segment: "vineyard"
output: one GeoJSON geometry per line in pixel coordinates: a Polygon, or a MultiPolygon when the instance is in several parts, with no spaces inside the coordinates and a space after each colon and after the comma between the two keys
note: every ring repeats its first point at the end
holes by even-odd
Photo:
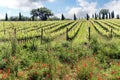
{"type": "Polygon", "coordinates": [[[120,80],[120,21],[119,19],[97,20],[87,20],[89,21],[83,19],[79,20],[75,20],[51,21],[15,21],[1,21],[0,24],[0,54],[1,52],[0,59],[0,78],[3,80],[120,80]]]}
{"type": "MultiPolygon", "coordinates": [[[[92,20],[88,22],[89,21],[82,20],[78,20],[80,21],[53,21],[31,22],[0,22],[1,28],[0,27],[0,32],[1,36],[0,37],[0,41],[1,41],[5,42],[10,40],[11,35],[14,35],[19,43],[23,41],[24,43],[29,41],[33,39],[33,38],[41,41],[41,37],[42,37],[42,41],[48,40],[56,42],[56,39],[59,38],[63,38],[62,40],[63,42],[67,40],[66,36],[67,34],[68,40],[74,42],[78,39],[84,41],[85,41],[85,37],[87,40],[88,35],[89,35],[88,31],[88,27],[92,28],[90,32],[92,32],[91,35],[95,36],[96,34],[100,35],[99,39],[100,38],[109,39],[109,38],[112,39],[111,37],[113,36],[114,38],[119,39],[120,37],[120,27],[119,20],[97,20],[99,21],[92,20]],[[81,37],[81,39],[79,38],[77,37],[81,37]]],[[[77,43],[80,42],[79,40],[77,43]]]]}

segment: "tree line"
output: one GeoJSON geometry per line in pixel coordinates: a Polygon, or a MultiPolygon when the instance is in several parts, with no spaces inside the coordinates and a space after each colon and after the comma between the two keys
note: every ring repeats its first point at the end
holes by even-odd
{"type": "MultiPolygon", "coordinates": [[[[62,13],[61,15],[61,19],[55,16],[54,15],[51,10],[45,7],[40,7],[42,8],[33,9],[30,11],[31,17],[24,16],[20,13],[22,12],[19,12],[19,16],[11,16],[9,19],[8,16],[7,12],[5,15],[5,19],[3,20],[8,21],[36,21],[43,20],[41,21],[52,20],[70,20],[66,18],[65,17],[62,13]]],[[[113,10],[111,13],[108,9],[101,9],[98,14],[96,13],[92,15],[92,18],[97,19],[95,20],[100,19],[110,19],[115,18],[115,14],[113,10]]],[[[78,19],[75,13],[73,16],[73,20],[77,20],[78,19]]],[[[87,13],[85,18],[86,18],[88,21],[90,17],[89,14],[88,15],[87,13]]],[[[116,17],[118,20],[120,18],[119,14],[117,14],[116,17]]]]}
{"type": "MultiPolygon", "coordinates": [[[[92,18],[96,19],[94,20],[101,19],[111,19],[115,18],[115,12],[114,11],[110,12],[109,9],[101,9],[98,14],[96,13],[92,15],[92,18]]],[[[120,15],[118,13],[116,16],[117,19],[120,19],[120,15]]],[[[90,18],[88,14],[86,14],[86,19],[89,20],[89,18],[90,18]]]]}
{"type": "MultiPolygon", "coordinates": [[[[61,15],[61,19],[55,16],[54,15],[52,12],[52,11],[45,7],[40,7],[42,8],[33,9],[30,11],[31,17],[24,16],[20,13],[22,12],[19,12],[19,16],[11,16],[9,19],[8,16],[7,12],[5,15],[5,19],[2,20],[9,21],[36,21],[43,20],[41,21],[52,20],[50,21],[55,20],[71,20],[66,18],[65,17],[62,13],[61,15]]],[[[74,20],[77,20],[77,18],[75,14],[74,14],[73,18],[74,16],[74,20]]]]}

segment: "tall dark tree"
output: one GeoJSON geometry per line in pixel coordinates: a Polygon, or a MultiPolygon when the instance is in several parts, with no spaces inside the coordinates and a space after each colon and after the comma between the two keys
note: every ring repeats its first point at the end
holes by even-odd
{"type": "Polygon", "coordinates": [[[105,15],[106,17],[107,15],[109,12],[109,10],[108,9],[101,9],[99,13],[102,14],[102,19],[105,19],[105,15]]]}
{"type": "Polygon", "coordinates": [[[111,14],[111,18],[114,18],[115,16],[114,11],[112,11],[111,14]]]}
{"type": "Polygon", "coordinates": [[[5,21],[8,21],[8,16],[6,12],[5,17],[5,21]]]}
{"type": "Polygon", "coordinates": [[[36,20],[34,18],[34,14],[32,17],[32,21],[36,20]]]}
{"type": "Polygon", "coordinates": [[[117,19],[120,19],[120,17],[118,13],[116,16],[117,19]]]}
{"type": "Polygon", "coordinates": [[[86,19],[89,20],[89,16],[90,15],[86,14],[86,19]]]}
{"type": "Polygon", "coordinates": [[[63,14],[61,16],[61,20],[65,20],[65,18],[63,14]]]}
{"type": "Polygon", "coordinates": [[[51,12],[52,11],[44,7],[40,7],[42,8],[33,9],[32,8],[31,15],[35,17],[39,17],[41,21],[42,20],[47,20],[47,18],[50,18],[48,17],[53,16],[53,13],[51,12]]]}
{"type": "Polygon", "coordinates": [[[22,19],[22,16],[20,11],[19,13],[19,21],[23,20],[22,19]]]}
{"type": "Polygon", "coordinates": [[[105,19],[105,14],[102,14],[102,19],[105,19]]]}
{"type": "Polygon", "coordinates": [[[74,15],[74,20],[77,20],[77,18],[75,14],[74,15]]]}
{"type": "Polygon", "coordinates": [[[95,12],[95,20],[97,20],[97,14],[95,12]]]}
{"type": "Polygon", "coordinates": [[[109,11],[109,19],[111,19],[111,15],[109,11]]]}
{"type": "Polygon", "coordinates": [[[101,13],[99,13],[99,19],[101,19],[101,13]]]}
{"type": "Polygon", "coordinates": [[[106,13],[106,19],[108,19],[108,13],[106,13]]]}

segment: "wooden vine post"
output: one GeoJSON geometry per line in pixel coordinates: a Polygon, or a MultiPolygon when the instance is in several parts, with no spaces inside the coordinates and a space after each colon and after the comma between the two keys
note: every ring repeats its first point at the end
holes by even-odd
{"type": "Polygon", "coordinates": [[[42,41],[43,39],[43,29],[41,29],[41,44],[44,42],[42,41]]]}
{"type": "Polygon", "coordinates": [[[111,28],[111,39],[113,36],[113,30],[111,28]]]}
{"type": "Polygon", "coordinates": [[[90,35],[91,37],[90,32],[90,27],[88,27],[88,39],[90,42],[90,35]]]}
{"type": "Polygon", "coordinates": [[[14,30],[14,36],[16,39],[16,27],[14,30]]]}
{"type": "Polygon", "coordinates": [[[68,41],[68,28],[66,28],[66,41],[68,41]]]}

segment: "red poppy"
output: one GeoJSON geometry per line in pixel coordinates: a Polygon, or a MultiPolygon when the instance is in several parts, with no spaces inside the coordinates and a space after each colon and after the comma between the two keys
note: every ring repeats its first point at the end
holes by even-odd
{"type": "Polygon", "coordinates": [[[90,72],[90,78],[92,78],[92,72],[90,72]]]}
{"type": "Polygon", "coordinates": [[[2,79],[3,80],[8,78],[7,73],[5,72],[3,72],[2,79]]]}
{"type": "Polygon", "coordinates": [[[45,67],[48,65],[44,64],[41,66],[45,67]]]}
{"type": "Polygon", "coordinates": [[[112,75],[117,73],[117,71],[112,71],[111,73],[112,75]]]}
{"type": "Polygon", "coordinates": [[[84,63],[83,66],[86,67],[87,65],[88,64],[84,63]]]}
{"type": "Polygon", "coordinates": [[[10,74],[10,67],[8,70],[8,77],[10,74]]]}

